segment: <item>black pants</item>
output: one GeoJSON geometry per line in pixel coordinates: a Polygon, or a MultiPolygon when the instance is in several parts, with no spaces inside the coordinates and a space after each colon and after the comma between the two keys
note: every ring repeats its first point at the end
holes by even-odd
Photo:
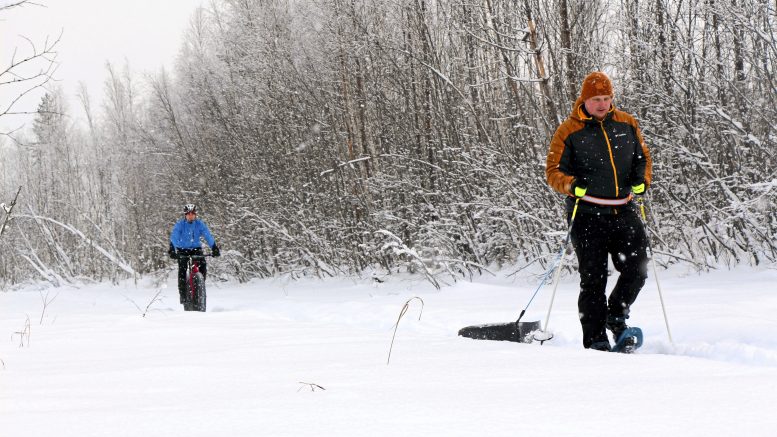
{"type": "Polygon", "coordinates": [[[580,292],[578,300],[579,314],[583,332],[583,343],[585,348],[590,347],[592,343],[607,340],[605,325],[608,317],[626,317],[647,278],[647,237],[642,223],[635,210],[625,210],[616,214],[578,214],[574,221],[571,238],[578,259],[580,278],[580,292]],[[608,300],[606,294],[608,270],[608,256],[611,257],[614,267],[620,274],[608,300]]]}
{"type": "MultiPolygon", "coordinates": [[[[179,256],[178,261],[178,286],[179,294],[183,294],[186,292],[187,288],[186,280],[188,263],[188,258],[179,255],[202,255],[204,251],[200,248],[195,248],[193,249],[178,249],[177,252],[179,256]]],[[[207,269],[207,265],[205,259],[199,260],[199,270],[202,274],[204,279],[206,277],[207,269]]]]}

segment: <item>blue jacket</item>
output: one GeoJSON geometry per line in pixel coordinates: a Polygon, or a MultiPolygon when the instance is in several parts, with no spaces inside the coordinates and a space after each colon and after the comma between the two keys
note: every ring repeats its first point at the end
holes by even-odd
{"type": "Polygon", "coordinates": [[[188,222],[185,218],[181,218],[173,227],[170,237],[171,244],[177,249],[186,249],[201,248],[200,238],[205,239],[209,247],[213,247],[215,243],[215,239],[211,234],[206,224],[199,219],[188,222]]]}

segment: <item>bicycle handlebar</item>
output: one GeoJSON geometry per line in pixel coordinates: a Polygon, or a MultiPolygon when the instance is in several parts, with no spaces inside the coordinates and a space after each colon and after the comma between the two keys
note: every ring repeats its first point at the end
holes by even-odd
{"type": "Polygon", "coordinates": [[[176,254],[174,258],[175,259],[182,259],[189,258],[193,260],[200,260],[205,258],[206,257],[213,257],[213,255],[209,253],[207,254],[176,254]]]}

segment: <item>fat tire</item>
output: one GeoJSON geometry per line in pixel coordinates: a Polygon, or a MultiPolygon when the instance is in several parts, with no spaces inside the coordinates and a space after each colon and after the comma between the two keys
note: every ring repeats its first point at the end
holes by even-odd
{"type": "Polygon", "coordinates": [[[206,294],[205,279],[201,273],[197,273],[194,278],[193,284],[195,289],[195,302],[193,302],[193,310],[202,312],[206,312],[206,294]]]}
{"type": "Polygon", "coordinates": [[[194,310],[194,305],[192,302],[191,292],[190,285],[190,271],[186,277],[186,289],[184,295],[184,301],[182,304],[185,311],[190,311],[194,310]]]}

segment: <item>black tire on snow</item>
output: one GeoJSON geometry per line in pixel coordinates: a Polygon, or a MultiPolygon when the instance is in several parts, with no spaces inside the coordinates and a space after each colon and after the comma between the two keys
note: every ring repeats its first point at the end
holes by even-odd
{"type": "Polygon", "coordinates": [[[190,286],[190,273],[187,272],[186,279],[186,288],[185,292],[183,305],[184,311],[192,311],[194,308],[192,301],[190,286]]]}
{"type": "Polygon", "coordinates": [[[205,280],[201,273],[197,273],[194,278],[195,296],[195,301],[192,309],[197,311],[204,312],[206,311],[206,293],[205,280]]]}

